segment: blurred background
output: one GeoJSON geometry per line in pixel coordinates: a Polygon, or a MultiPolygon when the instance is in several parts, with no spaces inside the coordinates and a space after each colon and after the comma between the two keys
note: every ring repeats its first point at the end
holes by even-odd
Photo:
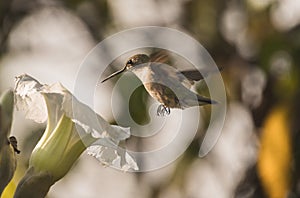
{"type": "MultiPolygon", "coordinates": [[[[197,0],[69,0],[62,1],[47,0],[1,0],[0,8],[0,92],[14,86],[14,77],[23,73],[31,75],[43,83],[53,83],[58,81],[72,91],[78,69],[85,56],[95,45],[108,36],[129,28],[147,25],[163,26],[177,29],[190,35],[201,43],[208,51],[218,66],[224,67],[222,73],[227,95],[227,115],[220,139],[209,155],[203,158],[198,157],[200,134],[196,136],[184,154],[174,162],[161,169],[146,173],[126,173],[102,166],[89,156],[83,155],[66,176],[52,187],[48,195],[49,198],[82,197],[92,198],[97,197],[119,197],[172,198],[245,197],[268,197],[273,198],[300,197],[300,87],[300,1],[296,0],[213,0],[209,1],[197,0]]],[[[16,114],[12,134],[17,137],[22,152],[18,157],[18,168],[10,188],[14,189],[27,167],[31,151],[41,135],[45,126],[25,121],[23,115],[16,114]]],[[[111,122],[115,122],[109,107],[113,82],[109,85],[96,88],[99,98],[96,107],[97,112],[111,122]]],[[[145,106],[147,95],[143,87],[137,89],[133,98],[132,113],[138,123],[147,122],[147,114],[141,106],[145,106]]],[[[118,97],[122,98],[122,92],[118,97]]]]}

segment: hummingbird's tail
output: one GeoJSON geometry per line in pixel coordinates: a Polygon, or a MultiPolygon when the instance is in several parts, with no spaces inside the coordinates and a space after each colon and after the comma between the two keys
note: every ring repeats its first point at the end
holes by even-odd
{"type": "Polygon", "coordinates": [[[202,96],[198,95],[197,96],[198,102],[201,107],[201,105],[212,104],[218,104],[218,102],[202,96]]]}

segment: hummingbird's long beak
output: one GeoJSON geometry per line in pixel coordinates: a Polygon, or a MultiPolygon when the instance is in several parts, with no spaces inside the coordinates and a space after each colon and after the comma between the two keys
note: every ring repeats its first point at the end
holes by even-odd
{"type": "Polygon", "coordinates": [[[102,83],[117,75],[125,71],[126,69],[126,65],[124,68],[110,75],[100,82],[102,83]]]}

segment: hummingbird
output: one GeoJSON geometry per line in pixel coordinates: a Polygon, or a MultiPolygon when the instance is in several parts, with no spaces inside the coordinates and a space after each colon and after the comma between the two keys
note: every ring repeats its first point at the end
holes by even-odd
{"type": "Polygon", "coordinates": [[[216,71],[211,69],[209,70],[207,69],[202,71],[194,70],[189,70],[179,71],[173,67],[165,64],[169,59],[168,54],[162,51],[154,53],[149,56],[145,54],[137,54],[129,58],[126,63],[124,67],[120,70],[110,75],[100,82],[102,83],[113,77],[126,71],[130,71],[134,73],[142,82],[145,88],[149,95],[159,102],[160,104],[157,110],[157,115],[159,116],[170,115],[170,108],[175,108],[184,109],[189,107],[206,105],[209,104],[216,104],[217,102],[208,98],[201,96],[194,92],[190,90],[195,81],[199,81],[205,77],[209,74],[216,71]]]}

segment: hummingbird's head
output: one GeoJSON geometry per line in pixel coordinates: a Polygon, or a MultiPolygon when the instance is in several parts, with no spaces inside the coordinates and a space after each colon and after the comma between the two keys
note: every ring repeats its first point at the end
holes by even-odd
{"type": "Polygon", "coordinates": [[[112,74],[100,82],[102,82],[102,83],[111,78],[119,74],[136,66],[142,64],[149,62],[150,58],[145,54],[138,54],[136,55],[135,55],[129,58],[124,68],[112,74]]]}
{"type": "Polygon", "coordinates": [[[149,56],[148,56],[145,54],[138,54],[136,55],[135,55],[129,58],[127,62],[126,63],[126,69],[129,69],[138,65],[143,64],[149,62],[149,58],[150,60],[149,56]]]}

